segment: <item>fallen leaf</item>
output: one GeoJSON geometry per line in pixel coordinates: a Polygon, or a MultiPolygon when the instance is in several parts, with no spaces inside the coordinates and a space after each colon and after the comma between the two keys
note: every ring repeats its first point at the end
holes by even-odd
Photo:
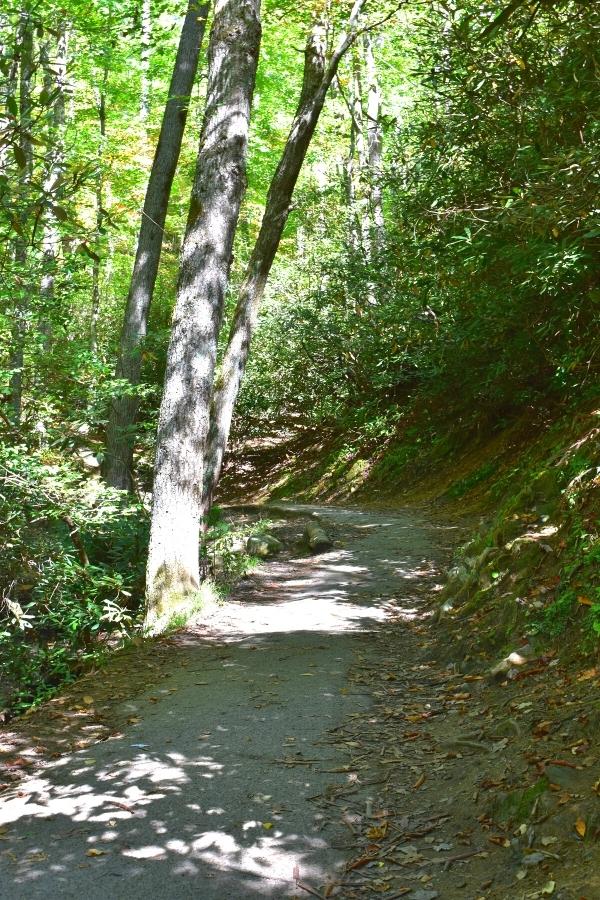
{"type": "Polygon", "coordinates": [[[554,893],[556,886],[556,881],[549,881],[542,887],[541,891],[542,895],[551,895],[554,893]]]}
{"type": "Polygon", "coordinates": [[[587,827],[585,822],[582,818],[578,818],[575,824],[575,829],[578,835],[583,839],[586,835],[587,827]]]}
{"type": "Polygon", "coordinates": [[[12,760],[7,760],[5,764],[8,767],[25,767],[33,765],[33,760],[21,757],[17,757],[12,760]]]}
{"type": "Polygon", "coordinates": [[[501,835],[493,835],[488,837],[488,841],[493,844],[507,848],[511,847],[509,839],[501,835]]]}
{"type": "Polygon", "coordinates": [[[95,848],[91,848],[86,851],[86,856],[91,857],[99,857],[107,854],[108,851],[95,848]]]}
{"type": "Polygon", "coordinates": [[[596,677],[598,674],[598,670],[596,666],[592,668],[588,669],[583,672],[577,677],[577,681],[582,681],[589,680],[596,677]]]}
{"type": "Polygon", "coordinates": [[[413,789],[416,790],[420,788],[424,783],[426,779],[425,773],[421,774],[417,780],[413,785],[413,789]]]}
{"type": "Polygon", "coordinates": [[[267,830],[269,830],[273,828],[273,823],[271,822],[264,822],[263,824],[263,828],[267,830]]]}
{"type": "Polygon", "coordinates": [[[388,824],[389,823],[385,822],[378,826],[373,826],[367,829],[366,834],[368,838],[375,841],[383,838],[386,836],[388,829],[388,824]]]}
{"type": "Polygon", "coordinates": [[[83,703],[87,705],[91,705],[95,702],[93,697],[89,695],[85,695],[82,699],[83,703]]]}

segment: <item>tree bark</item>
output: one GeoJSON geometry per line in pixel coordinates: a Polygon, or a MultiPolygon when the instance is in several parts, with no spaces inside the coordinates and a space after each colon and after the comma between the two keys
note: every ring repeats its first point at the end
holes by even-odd
{"type": "Polygon", "coordinates": [[[183,25],[160,133],[147,187],[134,264],[121,334],[119,356],[116,369],[116,378],[129,382],[128,390],[123,390],[112,400],[106,435],[106,450],[102,473],[109,486],[130,491],[132,485],[133,434],[139,402],[134,389],[139,384],[142,360],[141,349],[146,335],[149,312],[157,276],[161,252],[163,232],[172,184],[180,153],[190,96],[193,88],[209,5],[205,2],[199,5],[192,0],[183,25]]]}
{"type": "MultiPolygon", "coordinates": [[[[17,50],[20,59],[18,89],[19,95],[19,140],[22,159],[22,169],[20,177],[20,195],[25,209],[31,185],[33,162],[31,135],[32,101],[31,96],[31,83],[34,72],[34,47],[33,26],[28,8],[21,11],[17,50]]],[[[15,263],[23,286],[19,288],[12,332],[12,343],[9,366],[12,372],[10,385],[13,422],[17,426],[21,423],[23,392],[23,377],[25,342],[28,323],[29,301],[29,288],[27,280],[28,243],[24,229],[25,223],[21,216],[22,233],[17,236],[14,248],[15,263]]]]}
{"type": "MultiPolygon", "coordinates": [[[[48,93],[55,91],[56,95],[53,103],[50,129],[51,147],[47,164],[46,177],[44,183],[44,194],[51,199],[51,203],[60,202],[63,191],[61,182],[64,171],[65,157],[64,141],[68,35],[66,25],[59,26],[55,57],[51,67],[47,47],[44,54],[43,62],[46,68],[45,86],[48,93]]],[[[55,274],[60,245],[60,232],[56,216],[51,206],[45,218],[42,242],[42,276],[40,284],[41,311],[39,328],[44,337],[45,350],[49,349],[52,340],[51,307],[54,297],[55,274]]]]}
{"type": "Polygon", "coordinates": [[[376,63],[373,51],[373,43],[370,33],[365,33],[363,37],[363,45],[366,73],[366,84],[367,102],[366,115],[368,168],[371,233],[370,243],[374,251],[378,252],[382,250],[385,234],[381,181],[382,173],[382,156],[383,140],[381,120],[381,92],[376,63]]]}
{"type": "Polygon", "coordinates": [[[207,436],[218,339],[232,256],[233,240],[246,183],[245,172],[250,114],[260,43],[260,0],[217,0],[210,40],[207,99],[180,268],[180,273],[159,418],[147,577],[147,625],[152,625],[190,600],[199,587],[199,545],[205,441],[207,436]]]}
{"type": "Polygon", "coordinates": [[[151,0],[142,0],[141,19],[140,61],[141,67],[140,114],[141,123],[147,124],[150,108],[150,70],[151,48],[152,21],[151,0]]]}
{"type": "Polygon", "coordinates": [[[327,65],[325,61],[325,27],[318,24],[309,37],[305,53],[305,70],[301,97],[282,157],[268,191],[266,205],[258,237],[248,264],[238,298],[220,375],[215,388],[207,446],[202,505],[204,514],[208,510],[220,475],[235,405],[244,373],[260,304],[267,280],[289,213],[294,189],[305,157],[319,119],[329,87],[335,76],[341,59],[356,37],[356,24],[365,0],[356,0],[350,16],[348,28],[341,36],[327,65]]]}
{"type": "Polygon", "coordinates": [[[347,166],[347,188],[349,223],[350,245],[355,252],[361,251],[367,259],[370,254],[370,233],[368,218],[365,214],[365,176],[367,165],[367,149],[364,124],[361,61],[358,49],[354,47],[352,57],[352,69],[349,106],[350,118],[350,142],[347,166]]]}
{"type": "Polygon", "coordinates": [[[98,121],[99,127],[99,146],[98,157],[99,167],[95,186],[96,220],[95,255],[92,268],[92,288],[90,326],[90,348],[93,354],[97,352],[98,344],[98,324],[101,298],[100,291],[100,254],[101,232],[104,216],[103,208],[104,184],[103,160],[106,146],[106,89],[109,71],[108,63],[105,59],[103,74],[102,85],[98,91],[97,98],[98,121]]]}
{"type": "MultiPolygon", "coordinates": [[[[7,74],[0,81],[0,133],[7,137],[15,133],[15,123],[9,111],[9,102],[16,100],[18,87],[19,67],[19,53],[22,40],[23,22],[21,15],[11,36],[10,31],[9,15],[2,17],[2,27],[4,42],[0,49],[0,54],[2,58],[10,61],[7,74]]],[[[10,163],[10,141],[5,139],[0,144],[0,174],[5,176],[5,171],[10,163]]]]}

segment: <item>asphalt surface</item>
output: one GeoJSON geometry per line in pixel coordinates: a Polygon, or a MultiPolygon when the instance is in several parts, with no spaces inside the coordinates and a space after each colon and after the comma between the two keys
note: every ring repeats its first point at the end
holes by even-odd
{"type": "Polygon", "coordinates": [[[321,742],[329,730],[369,703],[368,695],[347,689],[347,675],[357,649],[368,654],[368,634],[385,620],[387,604],[392,597],[411,615],[415,584],[438,556],[439,531],[410,512],[378,513],[324,507],[318,514],[342,541],[333,551],[314,557],[269,562],[238,598],[212,617],[209,633],[184,635],[166,677],[124,707],[130,721],[123,733],[56,761],[23,783],[0,805],[0,898],[197,898],[208,899],[309,897],[295,882],[316,886],[334,876],[351,853],[351,834],[340,825],[327,822],[310,799],[345,777],[333,747],[321,742]]]}

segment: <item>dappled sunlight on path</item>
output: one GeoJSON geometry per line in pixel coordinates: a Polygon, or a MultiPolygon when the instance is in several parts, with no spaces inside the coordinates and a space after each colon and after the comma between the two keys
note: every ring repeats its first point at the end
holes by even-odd
{"type": "Polygon", "coordinates": [[[385,619],[390,603],[409,619],[419,598],[415,586],[436,560],[431,530],[403,516],[324,509],[325,526],[335,528],[339,546],[315,558],[285,558],[269,564],[245,582],[234,599],[208,621],[179,635],[165,679],[137,700],[124,703],[128,724],[122,733],[52,763],[5,798],[0,813],[0,897],[168,897],[237,898],[298,896],[295,877],[316,886],[335,876],[348,854],[348,832],[327,823],[309,799],[348,779],[334,750],[317,743],[324,733],[369,702],[359,689],[349,690],[346,675],[356,648],[364,646],[365,636],[385,619]]]}

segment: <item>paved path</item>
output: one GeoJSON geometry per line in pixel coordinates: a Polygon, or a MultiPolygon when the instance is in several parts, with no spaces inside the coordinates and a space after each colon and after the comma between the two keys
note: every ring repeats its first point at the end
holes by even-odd
{"type": "Polygon", "coordinates": [[[185,635],[173,653],[173,664],[159,684],[126,706],[130,722],[124,733],[57,761],[23,783],[0,807],[0,898],[201,898],[207,900],[309,896],[295,886],[295,876],[314,887],[334,875],[348,855],[349,832],[327,825],[310,799],[344,777],[333,747],[315,743],[352,712],[365,707],[369,697],[348,691],[346,676],[357,648],[368,653],[368,632],[386,617],[386,603],[394,596],[410,617],[418,580],[430,570],[444,536],[410,512],[389,514],[327,508],[318,513],[341,539],[341,546],[317,557],[274,561],[246,583],[243,591],[211,620],[209,629],[185,635]]]}

